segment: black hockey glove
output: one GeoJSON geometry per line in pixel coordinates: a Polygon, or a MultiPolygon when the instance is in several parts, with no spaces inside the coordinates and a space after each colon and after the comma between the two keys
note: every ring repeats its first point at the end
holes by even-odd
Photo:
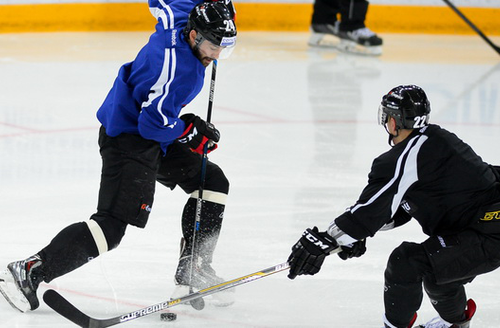
{"type": "Polygon", "coordinates": [[[178,139],[178,141],[185,144],[190,147],[192,151],[201,154],[203,154],[204,145],[207,144],[207,152],[209,153],[217,148],[217,143],[220,139],[220,132],[216,129],[214,125],[203,120],[200,117],[193,114],[185,114],[180,117],[185,123],[186,128],[182,135],[178,139]]]}
{"type": "Polygon", "coordinates": [[[351,258],[355,257],[359,257],[363,255],[366,251],[366,239],[361,240],[357,241],[354,243],[349,245],[341,246],[342,251],[338,253],[338,256],[343,260],[351,259],[351,258]]]}
{"type": "Polygon", "coordinates": [[[292,248],[292,252],[288,259],[288,262],[290,266],[290,271],[287,278],[293,279],[298,275],[313,275],[318,273],[326,256],[330,254],[330,252],[338,247],[338,245],[334,238],[330,236],[327,232],[319,232],[317,226],[312,229],[307,228],[299,240],[292,248]]]}

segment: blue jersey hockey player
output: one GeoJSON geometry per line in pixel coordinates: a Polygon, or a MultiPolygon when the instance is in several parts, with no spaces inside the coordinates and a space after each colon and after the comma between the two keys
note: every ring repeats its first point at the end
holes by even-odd
{"type": "Polygon", "coordinates": [[[10,263],[0,275],[0,291],[11,305],[23,312],[39,308],[37,290],[40,283],[50,281],[80,267],[100,255],[118,246],[129,224],[144,229],[152,208],[156,181],[171,189],[178,186],[191,196],[186,203],[182,216],[183,233],[181,255],[174,279],[178,285],[203,288],[221,281],[211,266],[212,257],[221,226],[229,183],[222,170],[214,163],[207,161],[200,226],[193,246],[195,210],[201,176],[202,151],[206,143],[209,151],[215,150],[220,137],[219,132],[215,127],[194,114],[181,114],[181,110],[195,98],[202,89],[206,67],[236,44],[236,31],[232,3],[223,1],[207,2],[184,0],[149,0],[150,11],[158,20],[155,31],[133,61],[122,66],[112,88],[98,111],[97,116],[102,125],[99,132],[99,145],[103,163],[97,211],[89,220],[72,224],[60,231],[47,246],[27,259],[10,263]],[[196,269],[191,275],[190,268],[196,269]]]}

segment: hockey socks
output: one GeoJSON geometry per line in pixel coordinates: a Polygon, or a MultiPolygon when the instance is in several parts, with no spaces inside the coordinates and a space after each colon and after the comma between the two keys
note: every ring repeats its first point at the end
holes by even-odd
{"type": "MultiPolygon", "coordinates": [[[[207,262],[212,263],[212,258],[221,229],[224,213],[225,206],[224,204],[226,195],[219,193],[209,191],[205,191],[203,200],[202,201],[200,226],[195,239],[196,243],[195,248],[195,252],[207,262]]],[[[185,241],[185,249],[190,252],[192,247],[192,243],[194,228],[194,221],[197,204],[197,198],[190,197],[185,205],[182,217],[182,230],[185,241]]]]}
{"type": "Polygon", "coordinates": [[[80,222],[71,225],[65,228],[57,234],[47,246],[39,252],[43,262],[43,270],[45,277],[44,281],[49,282],[56,278],[74,270],[79,267],[85,264],[99,255],[99,250],[98,245],[89,227],[86,222],[80,222]]]}

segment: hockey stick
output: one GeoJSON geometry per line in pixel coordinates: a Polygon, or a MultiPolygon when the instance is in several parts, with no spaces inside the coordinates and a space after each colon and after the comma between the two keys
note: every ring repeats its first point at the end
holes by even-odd
{"type": "Polygon", "coordinates": [[[454,5],[448,0],[443,0],[451,9],[469,25],[483,40],[487,43],[500,55],[500,47],[496,45],[474,24],[454,5]]]}
{"type": "MultiPolygon", "coordinates": [[[[260,271],[218,284],[178,298],[156,304],[131,312],[116,317],[105,319],[99,319],[93,318],[82,312],[68,301],[56,291],[51,289],[47,290],[43,295],[43,299],[48,306],[61,315],[72,322],[81,327],[88,328],[103,328],[123,323],[143,317],[183,303],[189,302],[231,288],[251,282],[285,270],[289,269],[289,264],[285,262],[260,271]]],[[[340,250],[338,247],[334,252],[340,250]]]]}
{"type": "MultiPolygon", "coordinates": [[[[203,150],[201,168],[201,176],[195,213],[194,231],[193,232],[192,242],[190,276],[190,282],[192,281],[196,251],[195,242],[196,244],[196,236],[200,228],[201,214],[202,208],[204,184],[205,184],[206,167],[208,159],[208,141],[204,146],[203,150]]],[[[212,71],[208,104],[207,117],[206,123],[210,124],[212,114],[213,100],[217,67],[217,60],[212,61],[212,71]]],[[[205,305],[202,298],[197,298],[190,301],[192,307],[197,310],[202,310],[205,305]]],[[[193,294],[193,288],[190,283],[189,289],[189,293],[193,294]]]]}

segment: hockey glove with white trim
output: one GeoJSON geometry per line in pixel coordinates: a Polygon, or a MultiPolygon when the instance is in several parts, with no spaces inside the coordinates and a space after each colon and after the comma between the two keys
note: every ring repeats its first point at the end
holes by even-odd
{"type": "Polygon", "coordinates": [[[180,117],[185,123],[186,128],[182,135],[178,139],[179,142],[187,145],[194,152],[202,154],[205,144],[207,145],[207,152],[209,153],[217,148],[217,143],[220,139],[220,132],[216,129],[214,125],[203,120],[200,117],[193,114],[185,114],[180,117]]]}
{"type": "Polygon", "coordinates": [[[298,275],[313,275],[319,272],[326,256],[330,254],[330,252],[338,247],[338,245],[334,238],[330,236],[327,232],[319,232],[317,226],[312,229],[306,229],[300,239],[292,248],[292,252],[288,259],[288,262],[290,266],[290,271],[287,278],[293,279],[298,275]]]}
{"type": "Polygon", "coordinates": [[[345,245],[341,246],[342,251],[338,253],[338,256],[343,260],[351,259],[351,258],[355,257],[359,257],[363,255],[366,251],[366,239],[362,239],[349,245],[345,245]]]}

